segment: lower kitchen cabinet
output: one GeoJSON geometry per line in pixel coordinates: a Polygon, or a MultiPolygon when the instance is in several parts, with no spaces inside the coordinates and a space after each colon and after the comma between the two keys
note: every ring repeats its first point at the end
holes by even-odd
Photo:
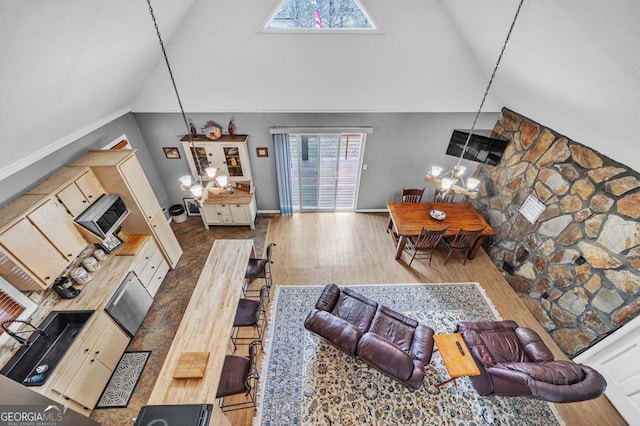
{"type": "Polygon", "coordinates": [[[158,246],[153,238],[148,238],[140,249],[135,262],[132,268],[133,271],[140,280],[152,297],[154,297],[169,270],[169,265],[165,260],[158,246]]]}
{"type": "Polygon", "coordinates": [[[89,413],[97,402],[112,373],[129,342],[129,336],[123,332],[120,328],[106,313],[100,311],[95,313],[98,317],[75,351],[70,357],[66,357],[65,368],[60,372],[51,388],[55,392],[59,393],[64,400],[72,402],[74,406],[82,406],[82,412],[89,413]]]}

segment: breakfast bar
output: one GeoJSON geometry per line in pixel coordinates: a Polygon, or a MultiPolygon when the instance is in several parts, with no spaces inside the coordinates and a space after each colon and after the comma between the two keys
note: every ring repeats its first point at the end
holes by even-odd
{"type": "Polygon", "coordinates": [[[229,338],[239,299],[241,295],[247,264],[254,251],[253,240],[216,240],[212,246],[190,300],[148,401],[146,405],[192,404],[214,404],[211,423],[217,425],[229,425],[229,421],[215,404],[218,385],[224,360],[229,348],[229,338]],[[174,378],[174,373],[182,353],[209,353],[202,378],[174,378]]]}

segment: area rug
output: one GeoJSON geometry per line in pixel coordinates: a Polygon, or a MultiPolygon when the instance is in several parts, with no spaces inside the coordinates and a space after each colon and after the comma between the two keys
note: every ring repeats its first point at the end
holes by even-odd
{"type": "MultiPolygon", "coordinates": [[[[450,384],[436,389],[435,384],[449,378],[439,354],[435,353],[430,364],[426,368],[424,385],[417,392],[410,392],[407,388],[359,360],[346,354],[304,329],[304,320],[321,293],[323,286],[279,286],[272,302],[259,388],[258,410],[253,425],[489,425],[561,425],[551,405],[545,402],[519,397],[479,397],[468,378],[457,379],[457,386],[450,384]]],[[[436,333],[451,333],[458,321],[501,319],[478,283],[456,284],[415,284],[348,286],[370,298],[407,315],[435,329],[436,333]]]]}
{"type": "Polygon", "coordinates": [[[120,408],[127,407],[146,364],[151,351],[136,351],[134,352],[126,352],[123,354],[98,402],[96,408],[120,408]]]}

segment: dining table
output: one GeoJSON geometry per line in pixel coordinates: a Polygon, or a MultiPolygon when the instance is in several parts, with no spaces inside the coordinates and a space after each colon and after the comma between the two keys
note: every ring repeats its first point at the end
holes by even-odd
{"type": "Polygon", "coordinates": [[[388,202],[389,219],[388,230],[394,241],[396,248],[395,258],[400,259],[406,243],[409,238],[418,236],[423,228],[430,230],[438,230],[446,227],[445,237],[454,236],[460,229],[471,230],[484,228],[474,245],[467,255],[467,259],[473,259],[488,237],[497,235],[480,212],[469,202],[423,202],[419,203],[403,202],[388,202]]]}

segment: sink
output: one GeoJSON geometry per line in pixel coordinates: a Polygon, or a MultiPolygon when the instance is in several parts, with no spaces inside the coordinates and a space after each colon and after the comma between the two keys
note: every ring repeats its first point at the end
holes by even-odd
{"type": "Polygon", "coordinates": [[[94,311],[89,310],[85,311],[52,311],[41,323],[38,328],[49,334],[46,338],[36,332],[29,336],[30,345],[21,347],[0,371],[0,374],[26,386],[41,386],[60,361],[94,311]],[[23,383],[24,380],[36,374],[36,367],[47,364],[49,369],[44,373],[44,380],[37,383],[23,383]]]}

